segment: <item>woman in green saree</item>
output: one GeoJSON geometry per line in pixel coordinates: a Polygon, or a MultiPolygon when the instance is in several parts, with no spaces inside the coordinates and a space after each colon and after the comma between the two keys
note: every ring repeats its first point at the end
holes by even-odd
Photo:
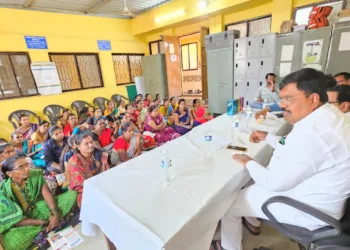
{"type": "Polygon", "coordinates": [[[53,197],[43,177],[42,170],[31,170],[25,157],[17,156],[12,156],[5,161],[2,166],[2,171],[8,178],[0,183],[0,231],[1,235],[0,241],[6,250],[20,250],[28,249],[32,244],[36,236],[44,229],[48,232],[60,225],[60,219],[69,214],[76,204],[77,193],[74,191],[69,191],[57,197],[53,197]]]}

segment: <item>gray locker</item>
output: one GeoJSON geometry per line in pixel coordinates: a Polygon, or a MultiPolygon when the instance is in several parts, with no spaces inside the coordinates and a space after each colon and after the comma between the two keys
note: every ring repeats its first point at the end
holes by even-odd
{"type": "Polygon", "coordinates": [[[217,102],[220,98],[219,84],[220,74],[220,55],[217,49],[213,51],[207,51],[207,55],[208,83],[208,96],[209,112],[212,113],[217,112],[220,106],[221,105],[217,102]]]}
{"type": "Polygon", "coordinates": [[[247,45],[247,50],[246,54],[247,58],[255,58],[260,56],[260,37],[248,37],[247,40],[246,47],[247,45]]]}
{"type": "Polygon", "coordinates": [[[164,54],[160,54],[156,55],[142,57],[142,64],[144,73],[145,89],[146,93],[150,93],[154,99],[157,93],[161,94],[164,98],[168,98],[168,89],[166,73],[165,56],[164,54]]]}
{"type": "Polygon", "coordinates": [[[266,74],[274,72],[275,63],[275,59],[274,56],[271,56],[267,57],[261,57],[260,60],[260,69],[259,78],[265,78],[266,76],[266,74]]]}
{"type": "Polygon", "coordinates": [[[301,59],[299,68],[312,67],[316,67],[314,66],[320,65],[320,70],[324,71],[325,69],[328,56],[332,27],[324,27],[326,28],[321,28],[313,30],[302,31],[301,59]],[[316,43],[319,41],[322,41],[322,50],[318,51],[316,46],[307,46],[316,43]],[[316,53],[320,56],[318,61],[317,56],[313,56],[311,59],[307,59],[305,55],[314,54],[316,53]]]}
{"type": "Polygon", "coordinates": [[[250,105],[251,102],[255,100],[254,99],[255,94],[259,87],[258,80],[256,79],[247,79],[246,82],[246,88],[245,103],[246,105],[250,105]]]}
{"type": "Polygon", "coordinates": [[[347,22],[343,22],[334,24],[333,31],[328,60],[326,69],[326,73],[334,75],[341,72],[350,72],[350,52],[349,48],[350,42],[350,21],[347,22]]]}
{"type": "Polygon", "coordinates": [[[206,42],[206,46],[205,46],[207,51],[212,50],[223,48],[233,47],[234,45],[234,38],[238,37],[239,33],[238,31],[233,30],[230,30],[223,32],[209,35],[205,37],[206,42]]]}
{"type": "Polygon", "coordinates": [[[240,97],[245,97],[246,93],[246,81],[244,80],[235,80],[234,87],[234,99],[238,99],[240,97]]]}
{"type": "Polygon", "coordinates": [[[221,61],[220,68],[220,100],[219,98],[220,103],[220,107],[221,113],[225,113],[227,109],[227,102],[228,100],[233,98],[234,95],[233,90],[234,92],[233,85],[234,87],[233,78],[233,58],[234,52],[233,54],[234,49],[232,48],[227,48],[229,49],[224,49],[219,51],[220,55],[221,53],[220,60],[221,61]]]}
{"type": "Polygon", "coordinates": [[[246,60],[242,59],[244,60],[236,60],[234,63],[234,73],[235,79],[240,80],[244,80],[246,77],[246,60]]]}
{"type": "Polygon", "coordinates": [[[246,77],[249,78],[255,78],[259,77],[260,68],[259,65],[259,58],[249,58],[247,59],[246,68],[246,77]]]}
{"type": "Polygon", "coordinates": [[[273,56],[275,55],[276,45],[276,34],[272,33],[274,34],[265,35],[260,37],[260,56],[263,57],[273,56]]]}
{"type": "Polygon", "coordinates": [[[300,32],[295,32],[291,33],[278,35],[277,39],[276,62],[275,73],[277,77],[276,78],[277,83],[281,82],[283,78],[284,77],[280,75],[280,67],[281,63],[290,63],[291,65],[291,72],[293,72],[299,69],[301,57],[301,47],[302,33],[300,32]],[[286,50],[287,49],[293,49],[291,58],[286,57],[282,57],[282,50],[285,54],[286,50]]]}
{"type": "Polygon", "coordinates": [[[234,40],[235,54],[235,60],[244,59],[246,58],[246,54],[247,46],[246,48],[247,43],[247,39],[246,38],[242,38],[240,39],[236,39],[234,40]]]}

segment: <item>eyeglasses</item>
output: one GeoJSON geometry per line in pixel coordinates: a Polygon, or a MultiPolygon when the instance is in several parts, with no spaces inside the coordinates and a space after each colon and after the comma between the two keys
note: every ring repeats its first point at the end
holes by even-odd
{"type": "Polygon", "coordinates": [[[307,97],[311,95],[312,94],[302,94],[304,95],[300,95],[292,97],[288,96],[284,97],[281,98],[280,104],[286,105],[290,105],[293,100],[300,97],[304,96],[307,97]]]}
{"type": "Polygon", "coordinates": [[[25,169],[30,167],[29,163],[24,163],[26,164],[23,164],[12,170],[13,171],[21,171],[25,170],[25,169]]]}

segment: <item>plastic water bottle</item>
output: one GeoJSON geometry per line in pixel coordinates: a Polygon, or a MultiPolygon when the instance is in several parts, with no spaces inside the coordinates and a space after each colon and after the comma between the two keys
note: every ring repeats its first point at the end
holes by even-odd
{"type": "Polygon", "coordinates": [[[235,140],[237,138],[239,130],[239,120],[237,115],[235,115],[233,116],[232,125],[232,140],[235,140]]]}
{"type": "Polygon", "coordinates": [[[264,99],[264,101],[262,107],[263,109],[267,107],[268,105],[267,99],[264,99]]]}
{"type": "Polygon", "coordinates": [[[171,160],[168,154],[168,152],[167,150],[163,150],[161,153],[161,166],[163,170],[164,174],[164,180],[165,184],[166,184],[171,181],[172,177],[171,172],[171,160]]]}
{"type": "Polygon", "coordinates": [[[209,128],[206,128],[205,131],[204,137],[206,145],[207,155],[211,155],[212,151],[212,140],[213,140],[211,132],[210,132],[209,128]]]}
{"type": "Polygon", "coordinates": [[[248,118],[249,119],[253,117],[253,113],[249,105],[246,110],[246,118],[248,118]]]}

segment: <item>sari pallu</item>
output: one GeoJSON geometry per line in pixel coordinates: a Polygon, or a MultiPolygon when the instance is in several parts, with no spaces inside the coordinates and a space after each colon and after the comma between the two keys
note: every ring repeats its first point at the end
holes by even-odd
{"type": "MultiPolygon", "coordinates": [[[[33,241],[36,237],[45,227],[40,226],[29,226],[15,227],[16,224],[25,218],[29,218],[42,220],[46,220],[50,218],[50,210],[42,196],[41,191],[42,187],[45,183],[42,173],[42,170],[31,170],[30,175],[27,179],[23,189],[17,184],[10,179],[4,180],[0,185],[0,226],[1,240],[6,250],[13,250],[28,249],[33,243],[33,241]]],[[[62,219],[69,214],[76,204],[77,193],[73,191],[69,191],[61,195],[54,197],[62,219]]]]}
{"type": "Polygon", "coordinates": [[[19,127],[14,131],[19,132],[23,135],[23,139],[25,140],[29,140],[31,139],[31,135],[36,132],[37,128],[38,128],[38,124],[35,124],[31,123],[30,126],[30,128],[26,130],[23,129],[22,126],[19,127]]]}
{"type": "MultiPolygon", "coordinates": [[[[179,110],[175,111],[176,115],[177,113],[179,117],[179,122],[184,125],[189,126],[190,124],[190,118],[189,111],[187,108],[185,114],[181,116],[180,112],[179,110]]],[[[201,124],[197,121],[193,121],[193,125],[192,128],[189,129],[181,126],[178,126],[174,124],[174,128],[176,132],[182,135],[183,135],[189,132],[193,128],[201,124]]]]}
{"type": "Polygon", "coordinates": [[[110,168],[107,161],[108,159],[108,153],[95,148],[93,154],[89,159],[85,159],[80,153],[76,153],[69,161],[69,177],[70,175],[69,185],[70,189],[78,192],[77,202],[79,207],[81,206],[83,187],[84,181],[96,175],[109,169],[110,168]]]}
{"type": "Polygon", "coordinates": [[[158,115],[154,118],[150,115],[146,118],[145,123],[145,131],[147,131],[151,132],[155,134],[154,138],[156,142],[157,146],[159,146],[167,142],[177,138],[181,136],[180,134],[176,133],[176,131],[171,127],[166,127],[162,130],[154,130],[149,124],[149,122],[153,120],[157,126],[163,123],[164,121],[163,117],[162,115],[158,115]]]}

